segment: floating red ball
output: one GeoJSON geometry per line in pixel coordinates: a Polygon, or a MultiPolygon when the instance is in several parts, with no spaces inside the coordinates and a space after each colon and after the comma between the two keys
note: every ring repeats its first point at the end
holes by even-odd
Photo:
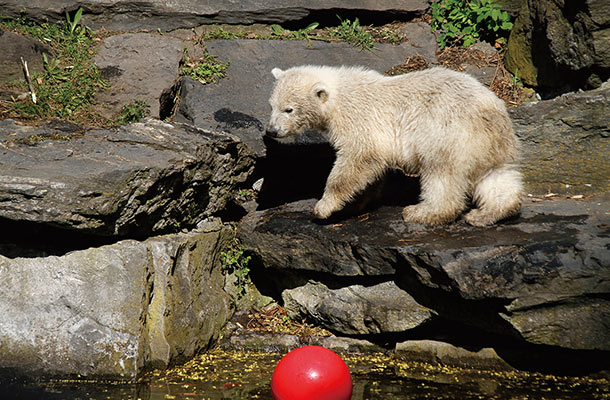
{"type": "Polygon", "coordinates": [[[272,377],[271,388],[274,400],[350,400],[352,393],[352,381],[349,369],[343,360],[335,352],[319,346],[304,346],[290,352],[280,360],[275,369],[272,377]]]}

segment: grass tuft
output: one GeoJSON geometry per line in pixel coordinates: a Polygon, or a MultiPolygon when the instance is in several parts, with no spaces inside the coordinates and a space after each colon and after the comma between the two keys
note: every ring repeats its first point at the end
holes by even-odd
{"type": "MultiPolygon", "coordinates": [[[[83,10],[79,10],[72,18],[67,14],[65,24],[35,23],[24,18],[12,19],[0,17],[0,29],[7,30],[34,37],[47,44],[52,50],[53,54],[43,54],[44,71],[32,75],[33,88],[37,96],[37,103],[33,103],[30,99],[22,99],[2,104],[2,116],[23,120],[35,120],[56,118],[77,123],[85,123],[100,119],[92,111],[95,93],[106,86],[99,70],[91,61],[94,50],[94,37],[88,28],[78,24],[83,10]]],[[[22,80],[5,86],[6,89],[29,91],[26,81],[22,80]]]]}

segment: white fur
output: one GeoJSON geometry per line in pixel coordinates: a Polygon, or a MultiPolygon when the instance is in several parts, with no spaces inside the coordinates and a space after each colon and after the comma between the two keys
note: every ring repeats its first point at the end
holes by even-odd
{"type": "Polygon", "coordinates": [[[410,173],[420,173],[422,187],[421,203],[404,208],[404,221],[436,224],[454,220],[465,207],[469,196],[480,207],[467,214],[466,221],[474,225],[488,225],[519,212],[522,193],[521,175],[516,168],[518,144],[503,102],[489,90],[469,75],[438,67],[389,78],[373,71],[358,67],[300,66],[283,71],[276,68],[272,71],[277,80],[269,102],[273,107],[267,132],[278,137],[297,135],[308,129],[328,130],[331,143],[337,150],[337,159],[327,181],[324,195],[313,210],[317,217],[327,218],[383,174],[389,168],[398,168],[410,173]]]}

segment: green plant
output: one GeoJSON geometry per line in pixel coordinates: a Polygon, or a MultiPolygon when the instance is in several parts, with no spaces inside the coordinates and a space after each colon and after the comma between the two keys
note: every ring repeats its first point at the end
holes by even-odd
{"type": "Polygon", "coordinates": [[[280,25],[275,24],[271,25],[272,32],[271,35],[272,38],[286,39],[289,40],[311,40],[311,32],[319,26],[319,23],[315,22],[306,27],[296,31],[292,31],[287,29],[282,28],[280,25]]]}
{"type": "Polygon", "coordinates": [[[343,20],[341,17],[337,15],[341,23],[338,27],[329,29],[329,33],[331,36],[350,43],[363,49],[372,50],[375,44],[375,40],[371,33],[365,29],[365,27],[361,26],[358,18],[355,18],[353,22],[348,19],[343,20]]]}
{"type": "Polygon", "coordinates": [[[181,67],[180,70],[180,74],[187,76],[204,84],[213,83],[217,82],[218,80],[226,77],[226,71],[230,63],[223,63],[218,61],[215,56],[213,56],[204,49],[203,56],[197,60],[192,60],[188,53],[189,52],[185,49],[181,67]]]}
{"type": "Polygon", "coordinates": [[[66,19],[70,34],[74,34],[74,32],[77,27],[80,20],[82,16],[83,9],[79,8],[76,12],[73,19],[71,19],[67,9],[65,13],[66,19]]]}
{"type": "Polygon", "coordinates": [[[234,274],[236,279],[235,284],[238,290],[238,297],[243,297],[246,292],[246,285],[250,282],[249,275],[250,270],[248,266],[252,256],[245,256],[245,247],[239,243],[238,239],[235,239],[227,251],[221,253],[221,261],[222,269],[225,273],[234,274]]]}
{"type": "MultiPolygon", "coordinates": [[[[82,15],[82,9],[78,10],[72,19],[67,13],[65,24],[36,23],[28,20],[24,17],[13,19],[0,18],[0,25],[5,29],[29,35],[45,42],[52,49],[53,57],[43,53],[43,72],[32,75],[32,81],[38,100],[35,104],[28,100],[8,102],[2,105],[7,109],[6,115],[11,118],[22,119],[35,119],[58,118],[81,123],[85,119],[95,119],[94,114],[90,112],[96,92],[106,86],[98,69],[91,61],[94,46],[94,42],[89,29],[78,24],[82,15]]],[[[28,84],[24,81],[13,85],[20,89],[25,89],[28,84]]]]}
{"type": "Polygon", "coordinates": [[[133,123],[138,122],[147,115],[149,114],[149,105],[146,101],[139,99],[133,100],[133,102],[123,106],[120,113],[116,119],[116,124],[129,124],[133,123]]]}
{"type": "Polygon", "coordinates": [[[432,29],[438,33],[437,41],[441,49],[452,44],[460,43],[465,46],[469,46],[475,43],[481,36],[494,41],[511,30],[513,25],[508,14],[500,9],[500,5],[494,4],[492,0],[442,0],[431,3],[432,17],[431,23],[432,29]]]}
{"type": "Polygon", "coordinates": [[[66,75],[63,70],[59,65],[60,61],[56,58],[49,59],[46,53],[43,53],[43,67],[47,78],[58,80],[64,80],[68,79],[67,73],[66,75]]]}
{"type": "Polygon", "coordinates": [[[91,31],[88,27],[83,25],[79,25],[83,13],[83,9],[79,8],[75,13],[73,18],[70,18],[70,15],[66,9],[65,15],[66,19],[66,28],[70,35],[78,42],[85,40],[86,37],[91,35],[91,31]]]}

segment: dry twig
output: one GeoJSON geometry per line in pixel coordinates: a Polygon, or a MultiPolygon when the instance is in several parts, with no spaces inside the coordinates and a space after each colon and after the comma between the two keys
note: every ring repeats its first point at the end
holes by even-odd
{"type": "Polygon", "coordinates": [[[36,94],[34,90],[29,71],[27,61],[24,60],[23,57],[20,57],[22,67],[25,78],[29,88],[32,101],[35,105],[37,103],[36,94]]]}

